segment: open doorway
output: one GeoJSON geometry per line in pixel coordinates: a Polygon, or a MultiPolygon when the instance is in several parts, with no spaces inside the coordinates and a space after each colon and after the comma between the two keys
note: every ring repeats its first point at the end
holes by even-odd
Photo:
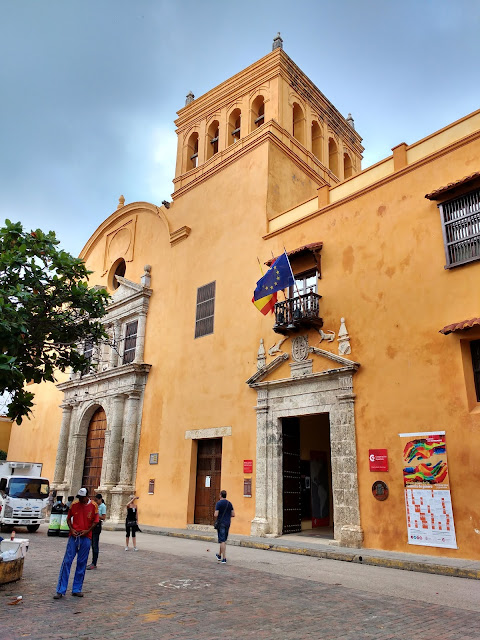
{"type": "Polygon", "coordinates": [[[283,464],[283,534],[293,533],[318,537],[333,538],[333,505],[329,414],[323,413],[309,416],[282,418],[283,464]]]}

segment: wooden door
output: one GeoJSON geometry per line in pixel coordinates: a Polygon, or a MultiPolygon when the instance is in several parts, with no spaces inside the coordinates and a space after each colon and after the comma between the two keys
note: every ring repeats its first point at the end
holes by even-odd
{"type": "Polygon", "coordinates": [[[219,499],[219,495],[221,488],[221,472],[222,439],[212,439],[198,440],[197,467],[194,524],[203,524],[212,525],[214,521],[214,516],[215,504],[219,499]]]}
{"type": "Polygon", "coordinates": [[[82,487],[87,487],[90,497],[100,485],[103,458],[106,424],[106,415],[103,409],[99,408],[94,414],[91,419],[88,430],[82,483],[82,487]]]}
{"type": "Polygon", "coordinates": [[[283,418],[282,423],[283,451],[283,528],[282,532],[285,534],[299,532],[301,531],[301,476],[300,453],[300,431],[298,418],[283,418]]]}

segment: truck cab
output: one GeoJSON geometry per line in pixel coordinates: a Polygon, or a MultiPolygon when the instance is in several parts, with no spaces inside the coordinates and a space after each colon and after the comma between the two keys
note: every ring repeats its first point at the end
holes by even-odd
{"type": "Polygon", "coordinates": [[[2,531],[9,530],[19,526],[26,526],[29,532],[35,532],[45,521],[50,487],[49,480],[41,476],[42,464],[6,461],[0,463],[0,527],[2,531]]]}

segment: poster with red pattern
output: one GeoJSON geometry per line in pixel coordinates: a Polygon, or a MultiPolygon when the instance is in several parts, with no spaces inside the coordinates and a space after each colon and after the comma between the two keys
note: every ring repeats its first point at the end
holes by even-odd
{"type": "Polygon", "coordinates": [[[403,472],[408,538],[408,544],[448,548],[457,548],[456,538],[449,481],[445,431],[412,433],[399,434],[402,440],[403,450],[403,472]]]}

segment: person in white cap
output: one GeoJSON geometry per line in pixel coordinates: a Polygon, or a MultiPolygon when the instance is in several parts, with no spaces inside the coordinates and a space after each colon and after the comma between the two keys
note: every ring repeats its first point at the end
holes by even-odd
{"type": "Polygon", "coordinates": [[[98,509],[97,504],[88,498],[88,492],[87,488],[81,488],[77,494],[78,501],[73,502],[68,512],[67,521],[70,531],[66,549],[59,576],[56,592],[54,599],[60,599],[66,594],[72,562],[77,554],[77,560],[76,569],[72,587],[72,596],[83,597],[82,588],[91,544],[92,530],[99,521],[98,509]]]}

